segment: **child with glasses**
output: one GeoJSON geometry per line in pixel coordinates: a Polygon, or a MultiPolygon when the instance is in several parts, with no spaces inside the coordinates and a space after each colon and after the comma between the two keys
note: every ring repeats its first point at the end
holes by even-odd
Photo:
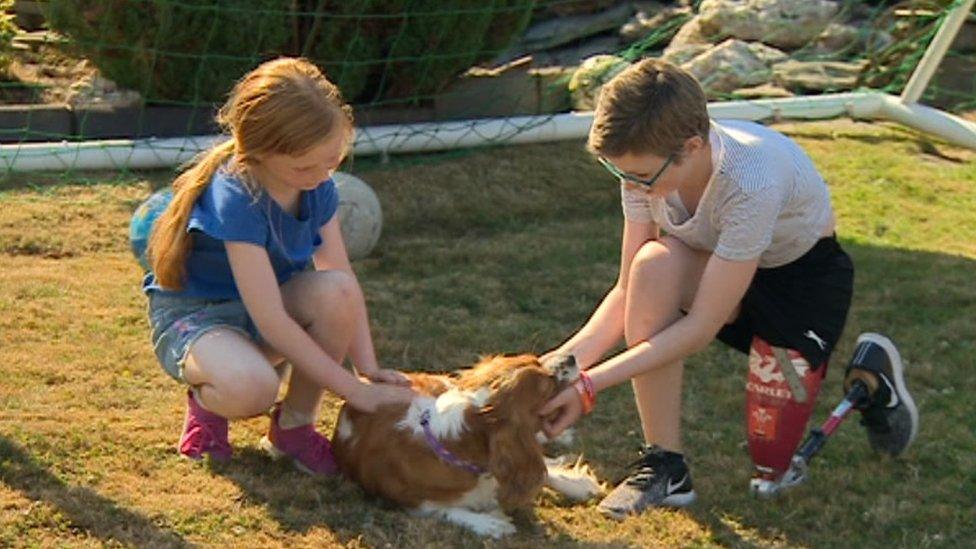
{"type": "MultiPolygon", "coordinates": [[[[684,506],[696,499],[689,471],[684,459],[679,427],[684,360],[716,338],[751,356],[746,386],[748,442],[757,482],[781,482],[803,434],[831,353],[841,336],[851,302],[854,267],[835,237],[835,218],[826,184],[812,162],[795,142],[773,130],[751,122],[710,120],[702,88],[690,74],[666,62],[647,58],[627,68],[601,89],[587,148],[620,181],[624,218],[619,277],[584,326],[551,353],[572,354],[586,371],[581,382],[559,394],[543,408],[548,436],[555,436],[592,409],[600,390],[631,380],[646,443],[629,476],[599,505],[602,512],[617,519],[653,506],[684,506]],[[622,336],[628,350],[600,362],[622,336]]],[[[904,384],[900,357],[889,340],[875,333],[861,335],[850,368],[870,371],[882,381],[870,405],[862,409],[872,448],[895,456],[905,450],[917,431],[917,412],[904,384]]]]}

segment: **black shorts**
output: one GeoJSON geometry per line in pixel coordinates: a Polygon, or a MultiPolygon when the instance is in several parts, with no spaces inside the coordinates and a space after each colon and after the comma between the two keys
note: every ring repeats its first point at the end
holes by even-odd
{"type": "Polygon", "coordinates": [[[852,298],[854,270],[852,261],[832,235],[821,239],[805,254],[791,263],[774,268],[758,269],[742,301],[739,316],[720,330],[716,338],[736,349],[748,354],[753,336],[758,336],[775,346],[790,348],[799,351],[814,368],[826,363],[843,331],[852,298]]]}

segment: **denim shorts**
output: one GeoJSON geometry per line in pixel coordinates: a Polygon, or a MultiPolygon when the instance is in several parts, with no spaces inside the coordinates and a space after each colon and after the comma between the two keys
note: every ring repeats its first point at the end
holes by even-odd
{"type": "Polygon", "coordinates": [[[238,332],[259,344],[262,342],[256,326],[240,300],[214,300],[202,298],[189,298],[163,295],[150,292],[148,311],[151,330],[151,341],[158,360],[165,372],[176,380],[185,383],[184,369],[190,346],[206,333],[217,328],[231,329],[238,332]]]}

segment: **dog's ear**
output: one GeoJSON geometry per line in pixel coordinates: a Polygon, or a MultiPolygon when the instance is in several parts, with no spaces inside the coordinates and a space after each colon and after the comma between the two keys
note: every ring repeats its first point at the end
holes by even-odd
{"type": "Polygon", "coordinates": [[[498,384],[482,411],[485,426],[488,435],[489,455],[489,471],[499,483],[497,500],[504,511],[530,505],[544,483],[546,472],[542,448],[535,436],[541,425],[538,410],[550,395],[555,384],[553,380],[537,366],[520,370],[498,384]]]}
{"type": "Polygon", "coordinates": [[[543,485],[547,471],[544,461],[542,448],[531,431],[507,421],[493,423],[489,428],[489,462],[488,469],[498,483],[497,499],[500,507],[506,512],[530,506],[543,485]]]}

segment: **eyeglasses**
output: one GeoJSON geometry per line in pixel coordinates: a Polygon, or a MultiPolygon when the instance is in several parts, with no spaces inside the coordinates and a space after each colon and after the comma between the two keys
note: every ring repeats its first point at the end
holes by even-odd
{"type": "Polygon", "coordinates": [[[652,187],[670,164],[675,160],[676,154],[672,154],[667,157],[665,162],[657,172],[649,179],[642,179],[622,171],[603,157],[597,157],[598,162],[603,166],[614,176],[619,179],[650,188],[652,187]]]}

